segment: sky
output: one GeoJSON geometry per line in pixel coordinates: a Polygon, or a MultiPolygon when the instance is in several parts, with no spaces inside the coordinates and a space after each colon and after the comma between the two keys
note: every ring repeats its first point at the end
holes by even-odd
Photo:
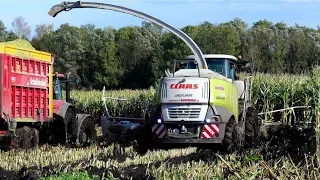
{"type": "MultiPolygon", "coordinates": [[[[190,25],[197,25],[207,21],[216,24],[229,21],[237,17],[247,22],[250,27],[253,22],[265,19],[275,22],[283,22],[290,26],[297,24],[314,28],[320,25],[320,0],[241,0],[151,0],[85,0],[92,2],[100,2],[123,6],[129,8],[151,15],[175,27],[180,28],[190,25]]],[[[90,23],[98,27],[104,27],[111,26],[117,29],[124,26],[136,25],[140,25],[143,20],[137,17],[113,11],[97,9],[74,9],[70,11],[60,13],[54,18],[48,15],[49,9],[54,5],[62,2],[62,0],[0,0],[0,18],[9,30],[11,27],[11,23],[15,17],[20,16],[24,17],[33,30],[39,24],[53,24],[56,29],[63,23],[67,23],[78,26],[90,23]]],[[[68,0],[72,2],[77,0],[68,0]]]]}

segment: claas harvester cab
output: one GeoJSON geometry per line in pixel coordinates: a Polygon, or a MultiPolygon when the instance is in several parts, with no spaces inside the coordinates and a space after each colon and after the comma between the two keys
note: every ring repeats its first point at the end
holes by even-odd
{"type": "Polygon", "coordinates": [[[53,67],[55,58],[52,54],[34,49],[28,41],[18,39],[13,41],[5,42],[0,43],[0,83],[2,87],[0,91],[0,147],[6,150],[14,148],[22,148],[24,149],[38,146],[39,143],[62,144],[70,143],[75,144],[82,144],[94,141],[96,136],[96,132],[94,128],[95,124],[92,117],[88,114],[77,114],[74,104],[70,101],[70,73],[63,74],[53,73],[53,67]],[[62,85],[64,82],[66,86],[66,98],[62,98],[62,85]]]}

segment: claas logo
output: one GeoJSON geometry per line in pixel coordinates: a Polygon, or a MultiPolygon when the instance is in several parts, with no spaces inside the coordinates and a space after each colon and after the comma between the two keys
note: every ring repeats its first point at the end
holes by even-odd
{"type": "Polygon", "coordinates": [[[198,89],[198,84],[171,84],[170,87],[172,89],[198,89]]]}

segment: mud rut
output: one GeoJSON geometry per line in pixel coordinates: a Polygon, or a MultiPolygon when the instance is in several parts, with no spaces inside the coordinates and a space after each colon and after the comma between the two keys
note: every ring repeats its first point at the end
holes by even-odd
{"type": "MultiPolygon", "coordinates": [[[[298,130],[289,126],[282,126],[279,128],[272,128],[268,129],[268,133],[274,136],[270,139],[261,139],[262,141],[259,148],[261,152],[259,153],[265,161],[271,163],[278,160],[282,157],[286,156],[289,154],[293,162],[297,164],[302,163],[305,159],[305,154],[314,153],[318,145],[311,139],[315,137],[313,131],[311,130],[298,131],[298,130]]],[[[60,169],[64,169],[69,167],[70,170],[80,164],[89,164],[89,159],[69,164],[54,166],[49,166],[41,168],[35,167],[23,168],[18,171],[8,171],[0,167],[0,180],[4,179],[8,180],[25,179],[33,180],[52,175],[55,175],[59,173],[60,169]]],[[[99,168],[92,166],[86,166],[83,170],[87,171],[91,175],[99,175],[101,178],[104,173],[105,178],[111,172],[115,178],[126,179],[132,178],[133,179],[155,179],[157,178],[146,175],[147,169],[147,164],[140,164],[138,165],[132,165],[119,169],[111,166],[109,169],[99,168]]],[[[195,152],[188,155],[167,159],[165,160],[168,167],[190,161],[204,161],[212,163],[216,163],[217,159],[213,152],[202,151],[197,153],[195,152]]],[[[99,154],[97,159],[102,161],[108,159],[113,159],[120,162],[124,161],[128,156],[119,154],[112,155],[99,154]]],[[[239,152],[240,161],[244,160],[248,151],[248,150],[239,152]]],[[[149,164],[155,167],[159,167],[164,161],[156,161],[149,164]]],[[[229,175],[228,170],[226,170],[226,175],[229,175]]],[[[128,158],[134,158],[133,156],[128,158]]]]}

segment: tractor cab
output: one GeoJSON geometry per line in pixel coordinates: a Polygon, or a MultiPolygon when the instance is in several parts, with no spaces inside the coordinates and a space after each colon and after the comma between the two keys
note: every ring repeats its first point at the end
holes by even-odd
{"type": "Polygon", "coordinates": [[[54,91],[53,95],[53,99],[58,100],[62,100],[62,85],[61,87],[62,83],[62,79],[64,79],[64,75],[62,74],[58,74],[58,73],[57,71],[54,75],[53,73],[53,93],[54,91]]]}
{"type": "MultiPolygon", "coordinates": [[[[53,99],[56,100],[63,100],[62,93],[62,84],[65,83],[66,98],[65,99],[66,102],[71,102],[70,93],[70,87],[71,77],[70,79],[71,72],[69,72],[65,74],[60,74],[57,72],[56,71],[54,75],[53,73],[53,92],[53,99]]],[[[76,85],[78,87],[80,83],[80,79],[78,78],[75,79],[76,85]]]]}

